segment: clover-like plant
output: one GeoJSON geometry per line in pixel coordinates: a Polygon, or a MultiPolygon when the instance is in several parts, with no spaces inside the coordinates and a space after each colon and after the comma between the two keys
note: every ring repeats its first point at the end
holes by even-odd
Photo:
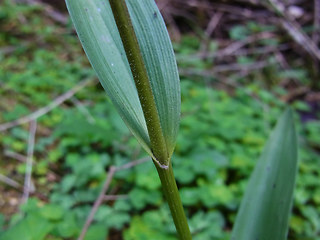
{"type": "MultiPolygon", "coordinates": [[[[68,9],[83,47],[103,86],[125,123],[152,159],[160,177],[164,194],[168,202],[180,240],[186,240],[192,239],[173,173],[171,161],[179,126],[180,112],[180,93],[179,76],[172,46],[163,20],[154,0],[66,0],[68,9]]],[[[280,119],[266,146],[266,147],[253,172],[232,233],[232,240],[282,240],[286,239],[297,166],[297,145],[291,110],[287,110],[280,119]]]]}

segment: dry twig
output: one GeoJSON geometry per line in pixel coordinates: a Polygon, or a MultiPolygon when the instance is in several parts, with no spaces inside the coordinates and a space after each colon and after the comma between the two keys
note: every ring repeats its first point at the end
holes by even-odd
{"type": "Polygon", "coordinates": [[[108,190],[113,177],[116,172],[119,171],[131,168],[142,163],[147,161],[150,158],[143,158],[138,160],[130,162],[124,165],[118,167],[112,166],[110,167],[108,173],[107,171],[107,176],[103,186],[100,193],[98,197],[94,203],[90,212],[88,216],[80,234],[78,238],[78,240],[83,240],[86,234],[86,233],[90,226],[93,220],[94,216],[102,202],[104,201],[117,199],[120,197],[118,196],[124,197],[124,195],[113,196],[109,195],[111,196],[105,195],[108,190]]]}
{"type": "Polygon", "coordinates": [[[223,15],[223,13],[222,12],[218,12],[216,13],[215,13],[209,22],[207,27],[205,31],[205,32],[208,37],[213,33],[215,29],[218,25],[223,15]]]}
{"type": "Polygon", "coordinates": [[[276,0],[268,0],[267,5],[271,11],[273,11],[279,18],[282,28],[285,29],[291,38],[314,59],[320,60],[320,51],[316,44],[315,44],[309,36],[304,33],[298,23],[293,19],[286,15],[286,14],[282,9],[282,8],[276,0]]]}
{"type": "Polygon", "coordinates": [[[21,162],[26,162],[27,158],[27,157],[23,155],[12,151],[6,150],[5,152],[4,150],[4,155],[11,158],[15,159],[21,162]]]}
{"type": "Polygon", "coordinates": [[[37,0],[19,0],[27,4],[39,6],[43,9],[50,18],[58,23],[65,25],[68,23],[68,17],[67,15],[55,10],[51,5],[41,1],[37,0]]]}
{"type": "Polygon", "coordinates": [[[320,36],[319,37],[320,31],[320,0],[314,0],[314,28],[312,38],[315,44],[318,45],[320,36]]]}
{"type": "Polygon", "coordinates": [[[73,96],[73,97],[70,98],[71,101],[77,108],[86,118],[87,120],[90,124],[94,124],[96,121],[95,119],[87,109],[77,98],[73,96]]]}
{"type": "Polygon", "coordinates": [[[0,182],[2,182],[8,185],[17,189],[21,189],[21,185],[17,182],[1,174],[0,175],[0,182]]]}
{"type": "Polygon", "coordinates": [[[75,94],[83,88],[89,84],[93,82],[93,80],[91,79],[86,79],[82,81],[77,85],[65,93],[59,96],[51,102],[51,103],[44,107],[39,109],[36,111],[28,115],[8,123],[0,124],[0,132],[16,126],[30,122],[46,114],[56,107],[72,97],[75,94]]]}
{"type": "Polygon", "coordinates": [[[128,197],[128,195],[105,195],[103,199],[105,201],[112,201],[120,199],[127,199],[128,197]]]}
{"type": "Polygon", "coordinates": [[[247,72],[255,70],[261,69],[271,64],[267,61],[257,61],[257,62],[250,64],[245,64],[247,65],[235,63],[233,64],[217,65],[211,70],[202,70],[187,68],[180,68],[179,71],[181,75],[192,76],[210,77],[214,77],[216,73],[219,73],[232,71],[247,72]]]}
{"type": "Polygon", "coordinates": [[[27,158],[26,165],[26,170],[24,186],[24,191],[22,199],[22,202],[26,202],[28,200],[29,196],[31,183],[32,167],[33,157],[34,149],[35,137],[37,126],[37,122],[36,120],[32,120],[30,123],[29,137],[28,142],[27,158]]]}
{"type": "Polygon", "coordinates": [[[106,193],[109,187],[114,174],[116,170],[117,169],[113,166],[111,166],[108,171],[106,180],[101,191],[92,208],[83,227],[80,235],[78,238],[78,240],[83,240],[87,231],[93,220],[95,214],[99,207],[103,201],[106,193]]]}

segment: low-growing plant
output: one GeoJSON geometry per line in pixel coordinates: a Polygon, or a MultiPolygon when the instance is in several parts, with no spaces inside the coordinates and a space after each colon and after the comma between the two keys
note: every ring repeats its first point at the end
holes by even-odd
{"type": "MultiPolygon", "coordinates": [[[[160,13],[154,1],[146,0],[112,0],[108,1],[66,0],[69,11],[79,37],[86,53],[102,84],[125,123],[152,159],[161,181],[164,194],[168,202],[175,225],[180,239],[188,240],[192,238],[174,177],[171,160],[174,149],[178,131],[180,114],[180,94],[179,77],[172,47],[166,28],[160,13]]],[[[262,240],[281,240],[286,238],[297,166],[297,145],[291,110],[287,110],[280,119],[252,175],[233,230],[232,239],[237,240],[257,239],[262,240]]]]}

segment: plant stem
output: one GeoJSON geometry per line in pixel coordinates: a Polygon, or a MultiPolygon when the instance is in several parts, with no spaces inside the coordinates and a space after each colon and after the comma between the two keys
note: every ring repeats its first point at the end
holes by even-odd
{"type": "Polygon", "coordinates": [[[162,185],[163,191],[168,203],[180,240],[191,240],[192,238],[182,204],[174,176],[171,163],[166,146],[155,101],[150,82],[142,56],[138,41],[130,17],[125,0],[109,0],[112,10],[129,63],[144,115],[149,135],[151,146],[154,156],[154,163],[157,169],[162,185]]]}
{"type": "Polygon", "coordinates": [[[182,204],[176,183],[173,171],[171,161],[168,169],[161,168],[156,162],[155,164],[162,184],[162,188],[170,209],[179,237],[182,240],[190,240],[192,239],[187,220],[182,204]]]}
{"type": "Polygon", "coordinates": [[[138,42],[131,20],[126,4],[125,0],[109,0],[112,10],[120,35],[122,41],[135,83],[139,98],[145,118],[150,140],[151,148],[155,158],[164,168],[167,168],[169,164],[169,158],[166,145],[162,131],[159,117],[149,78],[146,69],[138,42]]]}

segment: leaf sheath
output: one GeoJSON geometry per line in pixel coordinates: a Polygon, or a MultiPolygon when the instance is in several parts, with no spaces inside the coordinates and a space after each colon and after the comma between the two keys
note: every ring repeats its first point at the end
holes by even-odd
{"type": "Polygon", "coordinates": [[[145,66],[141,53],[137,38],[133,28],[128,10],[126,5],[125,0],[110,0],[110,4],[120,35],[132,73],[138,93],[139,98],[145,118],[151,145],[151,149],[155,158],[163,167],[167,167],[169,163],[169,158],[167,149],[160,123],[159,115],[156,106],[149,78],[145,66]]]}

